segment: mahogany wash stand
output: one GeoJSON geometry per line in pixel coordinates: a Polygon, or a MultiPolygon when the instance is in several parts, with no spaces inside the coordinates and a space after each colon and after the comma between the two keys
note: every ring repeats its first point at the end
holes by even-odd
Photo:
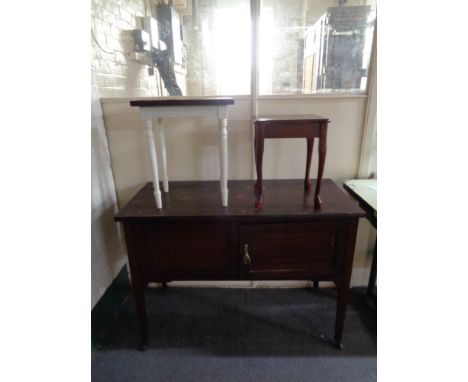
{"type": "Polygon", "coordinates": [[[335,344],[341,349],[344,322],[353,261],[358,220],[365,215],[356,202],[330,179],[324,179],[321,188],[322,207],[316,210],[312,197],[302,191],[303,180],[265,180],[265,208],[255,209],[252,202],[254,187],[253,181],[229,181],[230,197],[229,207],[222,207],[218,200],[219,182],[170,182],[171,192],[162,194],[163,209],[158,209],[155,203],[152,183],[147,183],[116,216],[114,220],[123,223],[132,281],[132,291],[136,306],[142,349],[146,348],[148,341],[148,333],[144,293],[145,287],[151,282],[167,283],[173,280],[292,280],[333,281],[337,287],[337,306],[335,328],[335,344]]]}

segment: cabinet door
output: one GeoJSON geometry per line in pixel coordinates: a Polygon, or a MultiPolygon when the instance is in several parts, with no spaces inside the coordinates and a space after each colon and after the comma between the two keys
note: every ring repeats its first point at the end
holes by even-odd
{"type": "Polygon", "coordinates": [[[238,246],[238,236],[237,225],[230,223],[182,223],[146,224],[133,224],[134,241],[137,251],[137,257],[145,277],[149,281],[165,280],[228,279],[239,279],[238,246]]]}
{"type": "Polygon", "coordinates": [[[342,222],[330,220],[325,221],[277,224],[254,224],[241,226],[241,249],[243,276],[248,279],[308,279],[312,277],[329,277],[339,274],[340,267],[343,262],[344,247],[343,238],[344,228],[342,222]]]}

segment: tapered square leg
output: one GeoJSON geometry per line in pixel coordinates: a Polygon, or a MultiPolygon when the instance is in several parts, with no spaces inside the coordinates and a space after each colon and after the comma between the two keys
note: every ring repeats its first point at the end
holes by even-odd
{"type": "Polygon", "coordinates": [[[337,348],[341,349],[343,348],[342,341],[343,332],[347,303],[349,291],[349,285],[345,286],[339,285],[338,291],[337,304],[337,308],[335,328],[335,344],[337,348]]]}
{"type": "Polygon", "coordinates": [[[354,256],[356,235],[357,232],[358,220],[348,225],[347,234],[348,237],[346,246],[345,265],[344,263],[345,270],[343,279],[336,282],[338,291],[337,300],[337,307],[335,329],[335,344],[337,348],[342,349],[342,342],[344,323],[348,299],[352,268],[354,256]]]}
{"type": "Polygon", "coordinates": [[[138,323],[140,338],[140,349],[145,350],[148,345],[148,334],[146,312],[146,307],[144,295],[144,290],[145,288],[137,284],[132,284],[132,292],[135,303],[137,314],[138,323]]]}
{"type": "Polygon", "coordinates": [[[127,252],[131,276],[131,290],[136,309],[139,333],[140,337],[140,349],[142,350],[146,349],[148,342],[148,335],[146,311],[146,307],[144,293],[146,285],[147,285],[143,278],[143,272],[141,268],[141,262],[138,258],[138,242],[135,235],[135,226],[130,224],[131,225],[124,224],[125,242],[126,242],[127,252]]]}

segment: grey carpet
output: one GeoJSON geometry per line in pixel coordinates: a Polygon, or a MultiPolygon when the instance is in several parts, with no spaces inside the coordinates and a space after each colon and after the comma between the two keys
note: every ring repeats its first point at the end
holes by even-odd
{"type": "Polygon", "coordinates": [[[352,290],[348,307],[343,339],[344,349],[340,351],[332,346],[334,331],[336,300],[335,289],[253,289],[169,288],[164,291],[158,288],[148,288],[146,294],[148,322],[150,334],[148,351],[142,352],[137,350],[138,343],[135,308],[131,298],[127,299],[121,311],[102,342],[102,349],[92,351],[92,381],[171,381],[198,381],[246,382],[251,381],[321,381],[355,381],[364,382],[376,380],[376,310],[364,295],[364,289],[352,290]]]}

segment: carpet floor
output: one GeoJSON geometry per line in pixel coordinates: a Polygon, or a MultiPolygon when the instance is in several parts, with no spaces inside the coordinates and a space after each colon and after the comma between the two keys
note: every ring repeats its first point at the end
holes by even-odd
{"type": "Polygon", "coordinates": [[[377,320],[375,307],[365,297],[365,289],[351,289],[343,337],[344,349],[340,351],[333,346],[336,300],[336,292],[333,288],[307,289],[231,289],[209,288],[168,288],[164,290],[160,288],[147,288],[146,295],[149,336],[149,347],[145,352],[138,351],[137,319],[133,300],[129,296],[102,342],[102,348],[92,350],[92,381],[140,381],[191,382],[220,381],[224,382],[277,381],[339,382],[352,381],[366,382],[376,381],[377,320]]]}

